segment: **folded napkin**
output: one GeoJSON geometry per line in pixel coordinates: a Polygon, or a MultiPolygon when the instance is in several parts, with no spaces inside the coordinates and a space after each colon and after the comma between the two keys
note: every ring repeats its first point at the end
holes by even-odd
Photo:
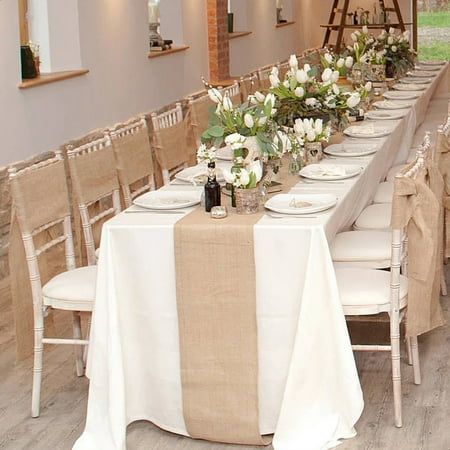
{"type": "Polygon", "coordinates": [[[346,175],[346,171],[344,166],[333,165],[329,164],[331,165],[317,165],[313,167],[310,168],[309,172],[311,175],[320,176],[342,176],[346,175]]]}

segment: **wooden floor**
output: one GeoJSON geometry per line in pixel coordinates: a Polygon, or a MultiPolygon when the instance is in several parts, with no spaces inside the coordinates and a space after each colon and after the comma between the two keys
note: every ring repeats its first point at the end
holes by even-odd
{"type": "MultiPolygon", "coordinates": [[[[419,339],[423,380],[422,386],[415,386],[412,382],[412,368],[404,363],[402,367],[403,389],[404,425],[402,429],[396,429],[393,425],[392,400],[389,358],[387,354],[361,354],[357,356],[357,364],[361,378],[365,400],[365,409],[357,426],[358,436],[339,446],[340,450],[376,450],[450,450],[450,326],[447,325],[419,339]]],[[[6,300],[7,290],[0,287],[0,337],[0,449],[17,450],[70,450],[76,438],[83,432],[87,399],[88,380],[76,377],[72,350],[68,347],[58,346],[48,347],[45,353],[43,389],[40,419],[29,418],[32,359],[15,365],[15,357],[11,311],[6,300]]],[[[138,422],[129,427],[127,440],[129,450],[245,450],[254,448],[199,442],[167,433],[146,422],[138,422]]],[[[450,297],[442,300],[446,318],[450,323],[450,297]]]]}

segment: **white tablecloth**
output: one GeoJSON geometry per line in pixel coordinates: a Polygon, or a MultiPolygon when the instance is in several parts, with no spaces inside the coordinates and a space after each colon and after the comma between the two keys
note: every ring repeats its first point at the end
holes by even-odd
{"type": "MultiPolygon", "coordinates": [[[[353,427],[363,410],[363,398],[341,306],[328,244],[337,232],[350,226],[373,196],[378,183],[396,160],[406,159],[415,129],[422,118],[439,79],[435,79],[403,120],[389,122],[394,130],[390,136],[375,140],[380,148],[375,155],[363,158],[328,160],[323,162],[360,164],[364,169],[359,177],[335,183],[298,183],[291,192],[333,192],[338,198],[337,206],[312,218],[275,219],[265,215],[254,227],[258,337],[260,430],[262,434],[275,433],[273,444],[276,450],[317,450],[334,447],[339,439],[352,437],[355,433],[353,427]]],[[[176,300],[173,226],[181,216],[122,213],[105,224],[102,235],[95,308],[93,317],[89,361],[90,386],[86,429],[73,448],[77,450],[103,450],[126,449],[126,426],[133,421],[145,419],[168,431],[188,435],[183,418],[176,300]]],[[[163,189],[180,190],[197,188],[172,185],[163,189]]],[[[206,280],[205,289],[214,281],[206,280]]]]}

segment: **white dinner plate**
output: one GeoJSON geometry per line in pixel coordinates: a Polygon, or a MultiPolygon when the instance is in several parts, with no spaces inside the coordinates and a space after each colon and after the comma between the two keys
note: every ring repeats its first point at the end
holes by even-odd
{"type": "Polygon", "coordinates": [[[333,164],[312,164],[303,168],[299,173],[302,177],[307,178],[312,180],[323,181],[329,181],[340,180],[350,178],[356,176],[362,172],[363,167],[356,165],[345,164],[341,165],[333,164]]]}
{"type": "Polygon", "coordinates": [[[420,92],[416,92],[410,91],[412,92],[394,91],[387,91],[382,94],[384,98],[394,100],[406,100],[418,98],[421,94],[420,92]]]}
{"type": "Polygon", "coordinates": [[[419,65],[418,63],[415,67],[416,70],[423,71],[429,71],[436,72],[440,70],[442,68],[438,66],[428,65],[419,65]]]}
{"type": "Polygon", "coordinates": [[[425,70],[414,70],[410,72],[408,72],[409,77],[410,76],[422,78],[426,78],[433,77],[437,76],[437,73],[433,71],[425,70]]]}
{"type": "Polygon", "coordinates": [[[233,149],[229,146],[225,146],[216,150],[216,156],[218,160],[228,161],[232,161],[234,157],[234,153],[233,149]]]}
{"type": "Polygon", "coordinates": [[[400,91],[418,91],[425,90],[426,88],[427,87],[419,84],[409,83],[399,83],[394,85],[393,84],[393,89],[400,91]]]}
{"type": "Polygon", "coordinates": [[[407,114],[408,114],[409,110],[402,109],[394,110],[382,109],[374,110],[368,111],[365,115],[366,118],[373,120],[394,120],[402,118],[407,114]]]}
{"type": "Polygon", "coordinates": [[[336,195],[328,194],[277,194],[265,203],[265,208],[278,213],[292,215],[297,215],[308,214],[323,211],[331,208],[336,205],[337,201],[336,195]]]}
{"type": "Polygon", "coordinates": [[[443,66],[447,63],[445,61],[441,60],[431,60],[427,61],[419,61],[419,65],[424,66],[443,66]]]}
{"type": "Polygon", "coordinates": [[[146,209],[159,210],[170,210],[184,208],[199,204],[201,200],[202,190],[196,191],[154,191],[148,192],[136,198],[133,202],[135,205],[146,209]]]}
{"type": "Polygon", "coordinates": [[[373,103],[373,107],[374,105],[377,109],[388,110],[395,110],[409,108],[413,106],[413,102],[411,101],[407,101],[383,100],[381,101],[377,101],[373,103]]]}
{"type": "Polygon", "coordinates": [[[406,77],[399,80],[400,83],[409,84],[411,83],[416,84],[429,84],[433,81],[432,78],[428,78],[410,77],[406,77]]]}
{"type": "Polygon", "coordinates": [[[376,152],[378,148],[378,146],[374,144],[354,143],[342,143],[340,144],[334,144],[329,146],[324,149],[324,153],[332,156],[343,157],[355,157],[364,156],[372,154],[376,152]]]}
{"type": "Polygon", "coordinates": [[[351,126],[344,130],[344,134],[351,137],[358,138],[377,138],[386,136],[392,133],[392,129],[384,125],[383,126],[372,122],[366,125],[356,126],[351,126]]]}
{"type": "MultiPolygon", "coordinates": [[[[175,178],[180,181],[197,185],[201,185],[206,183],[207,179],[207,167],[203,165],[196,165],[198,166],[189,167],[184,169],[175,175],[175,178]]],[[[222,171],[219,167],[216,167],[216,177],[218,182],[225,182],[222,171]]]]}

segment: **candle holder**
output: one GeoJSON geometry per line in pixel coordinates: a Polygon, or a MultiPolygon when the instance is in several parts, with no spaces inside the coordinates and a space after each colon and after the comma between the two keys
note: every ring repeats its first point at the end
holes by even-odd
{"type": "Polygon", "coordinates": [[[234,31],[234,13],[230,12],[228,14],[228,33],[233,33],[234,31]]]}
{"type": "Polygon", "coordinates": [[[149,23],[149,44],[150,48],[155,47],[164,47],[164,41],[158,31],[159,25],[159,23],[155,22],[157,23],[149,23]]]}

